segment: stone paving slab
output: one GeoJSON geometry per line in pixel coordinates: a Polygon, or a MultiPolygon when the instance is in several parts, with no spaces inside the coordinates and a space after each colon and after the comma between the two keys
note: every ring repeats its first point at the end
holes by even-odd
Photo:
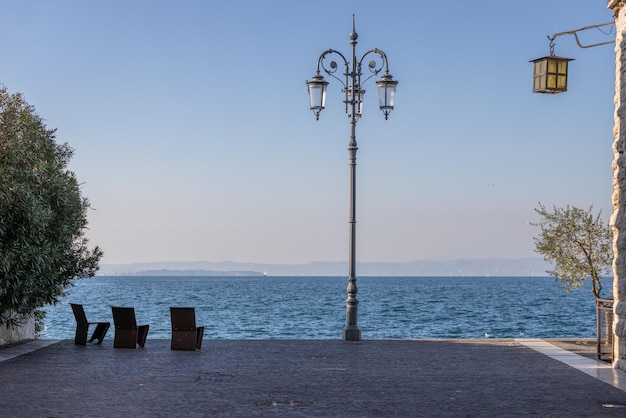
{"type": "Polygon", "coordinates": [[[41,348],[47,347],[49,345],[59,342],[59,340],[33,340],[25,343],[20,343],[6,347],[0,347],[0,362],[23,355],[41,348]]]}
{"type": "Polygon", "coordinates": [[[3,417],[202,417],[206,416],[403,417],[435,416],[452,417],[504,417],[537,416],[545,417],[626,416],[626,392],[513,340],[365,340],[358,342],[329,340],[205,340],[200,351],[170,351],[169,340],[148,340],[144,349],[114,349],[110,338],[101,345],[79,346],[64,340],[0,362],[0,410],[3,417]]]}
{"type": "Polygon", "coordinates": [[[553,345],[575,353],[580,355],[586,357],[593,359],[598,359],[596,339],[595,336],[591,338],[579,338],[557,339],[543,339],[553,345]]]}

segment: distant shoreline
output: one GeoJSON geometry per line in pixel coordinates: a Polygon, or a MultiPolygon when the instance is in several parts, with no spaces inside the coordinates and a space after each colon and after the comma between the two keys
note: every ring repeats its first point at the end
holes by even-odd
{"type": "MultiPolygon", "coordinates": [[[[131,273],[98,274],[94,277],[127,277],[131,278],[135,277],[139,278],[152,277],[204,277],[208,278],[229,277],[239,277],[243,278],[252,277],[257,277],[261,279],[275,277],[314,278],[326,277],[329,278],[346,278],[348,273],[332,275],[271,275],[258,272],[251,272],[247,273],[239,272],[210,272],[212,271],[200,272],[196,271],[190,272],[182,270],[178,271],[172,271],[169,273],[148,271],[131,273]]],[[[472,275],[371,275],[363,274],[357,276],[357,279],[370,278],[469,278],[482,278],[486,279],[493,278],[511,279],[518,278],[553,278],[547,274],[541,275],[480,275],[476,276],[472,275]]]]}
{"type": "MultiPolygon", "coordinates": [[[[103,264],[98,272],[99,276],[166,275],[211,276],[264,276],[346,276],[348,269],[348,263],[344,261],[336,262],[313,262],[305,264],[274,264],[235,262],[230,261],[218,262],[196,261],[198,262],[160,262],[121,264],[103,264]]],[[[548,276],[546,271],[552,267],[539,257],[512,259],[467,259],[436,261],[424,260],[398,263],[388,262],[367,262],[357,263],[357,277],[366,276],[423,277],[487,277],[491,276],[500,277],[508,276],[519,277],[539,277],[548,276]]]]}
{"type": "MultiPolygon", "coordinates": [[[[248,277],[263,276],[263,273],[252,271],[222,271],[200,270],[178,270],[160,269],[158,270],[150,270],[119,274],[108,274],[106,275],[127,276],[147,276],[151,277],[170,276],[218,276],[225,277],[233,276],[248,277]]],[[[102,274],[97,274],[100,276],[105,276],[102,274]]]]}

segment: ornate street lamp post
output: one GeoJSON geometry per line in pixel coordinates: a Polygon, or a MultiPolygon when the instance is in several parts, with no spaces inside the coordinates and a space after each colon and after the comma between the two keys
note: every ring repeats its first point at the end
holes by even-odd
{"type": "Polygon", "coordinates": [[[326,94],[328,83],[320,73],[320,69],[339,81],[343,86],[345,110],[350,120],[350,133],[348,149],[349,155],[350,179],[349,255],[349,270],[346,305],[346,323],[342,335],[344,340],[357,341],[361,340],[361,334],[357,324],[357,306],[358,308],[356,277],[356,209],[355,205],[356,191],[356,156],[357,152],[356,131],[356,124],[362,113],[363,98],[365,91],[362,87],[367,80],[385,70],[380,80],[376,81],[379,97],[379,106],[386,120],[393,107],[397,83],[389,73],[387,56],[384,52],[376,48],[365,52],[358,61],[356,55],[357,36],[353,15],[353,27],[349,35],[351,47],[351,59],[349,60],[338,51],[331,49],[324,51],[319,58],[315,75],[307,83],[310,101],[310,108],[318,120],[321,110],[325,108],[326,94]],[[326,65],[326,57],[334,53],[340,57],[344,65],[344,80],[338,78],[335,74],[338,69],[337,61],[332,61],[326,65]],[[373,53],[375,58],[365,65],[369,72],[363,80],[362,65],[365,58],[373,53]]]}

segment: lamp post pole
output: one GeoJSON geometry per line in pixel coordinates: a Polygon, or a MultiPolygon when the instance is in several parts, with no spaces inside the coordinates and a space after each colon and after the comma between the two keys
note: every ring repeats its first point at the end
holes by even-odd
{"type": "Polygon", "coordinates": [[[357,321],[358,303],[357,294],[356,261],[356,159],[357,155],[356,124],[362,113],[363,96],[365,92],[362,88],[362,84],[372,77],[379,74],[384,68],[385,72],[377,83],[379,97],[379,107],[383,112],[386,119],[393,108],[397,83],[389,73],[386,54],[377,48],[367,51],[358,61],[356,55],[357,35],[353,16],[352,30],[349,35],[351,47],[351,57],[349,61],[339,52],[329,48],[321,54],[318,60],[317,70],[311,81],[307,81],[311,108],[318,120],[321,111],[325,106],[327,83],[320,73],[320,69],[342,83],[345,96],[345,110],[350,120],[350,134],[348,146],[350,177],[349,250],[349,264],[346,307],[346,323],[342,333],[342,339],[349,341],[357,341],[361,340],[361,334],[357,321]],[[332,61],[326,66],[325,58],[333,54],[337,55],[342,59],[344,66],[344,81],[334,75],[338,68],[336,61],[332,61]],[[367,65],[370,74],[362,81],[362,64],[365,58],[373,53],[379,57],[370,61],[367,65]]]}

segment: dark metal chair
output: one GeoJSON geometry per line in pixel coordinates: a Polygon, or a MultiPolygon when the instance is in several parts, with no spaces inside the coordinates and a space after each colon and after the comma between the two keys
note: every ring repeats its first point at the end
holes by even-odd
{"type": "Polygon", "coordinates": [[[101,344],[110,326],[110,322],[98,321],[96,322],[88,320],[84,311],[83,305],[80,304],[70,303],[76,322],[76,330],[74,342],[78,345],[85,345],[89,342],[90,343],[97,339],[97,344],[101,344]],[[87,338],[90,325],[97,325],[88,342],[87,338]]]}
{"type": "Polygon", "coordinates": [[[144,347],[150,325],[137,325],[134,308],[132,307],[112,307],[112,311],[115,329],[114,346],[116,348],[131,348],[135,349],[137,345],[144,347]]]}
{"type": "Polygon", "coordinates": [[[201,347],[204,331],[204,326],[196,326],[195,313],[195,309],[192,307],[170,307],[171,321],[172,328],[171,347],[172,350],[193,350],[200,349],[201,347]]]}

